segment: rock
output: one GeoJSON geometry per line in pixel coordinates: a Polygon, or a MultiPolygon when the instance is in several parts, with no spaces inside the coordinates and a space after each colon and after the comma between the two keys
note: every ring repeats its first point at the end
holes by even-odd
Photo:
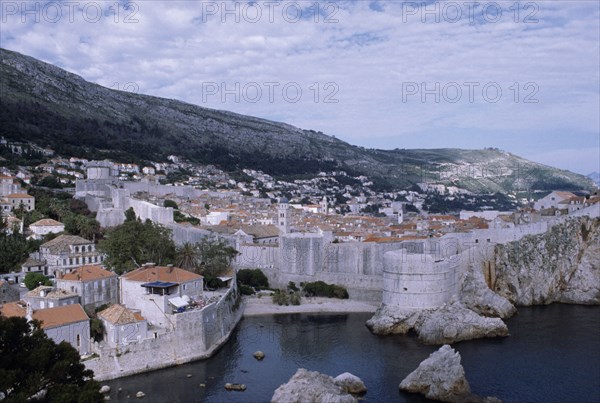
{"type": "Polygon", "coordinates": [[[136,394],[136,398],[141,398],[145,397],[145,393],[141,391],[138,391],[136,394]]]}
{"type": "Polygon", "coordinates": [[[469,265],[469,266],[464,276],[459,293],[459,301],[466,307],[478,314],[488,317],[508,318],[512,316],[516,313],[516,308],[511,304],[509,300],[493,292],[487,285],[484,278],[483,273],[480,269],[479,264],[469,265]]]}
{"type": "Polygon", "coordinates": [[[420,321],[416,324],[415,328],[421,341],[427,344],[438,344],[453,343],[459,341],[489,337],[508,336],[509,332],[505,323],[500,318],[485,318],[466,308],[461,303],[454,303],[452,304],[447,304],[422,316],[420,321]]]}
{"type": "Polygon", "coordinates": [[[363,394],[367,392],[367,388],[363,382],[360,378],[350,373],[346,372],[337,376],[334,380],[336,384],[340,386],[347,392],[353,394],[363,394]]]}
{"type": "Polygon", "coordinates": [[[110,393],[111,387],[107,385],[103,385],[100,389],[99,391],[101,394],[105,394],[110,393]]]}
{"type": "Polygon", "coordinates": [[[486,337],[509,336],[508,329],[502,320],[497,318],[486,318],[479,315],[458,302],[446,304],[438,308],[418,311],[412,310],[408,311],[389,306],[383,306],[378,309],[375,314],[366,324],[373,333],[381,335],[396,334],[406,334],[409,330],[414,329],[422,342],[429,344],[441,344],[486,337]]]}
{"type": "Polygon", "coordinates": [[[494,291],[506,298],[513,304],[527,306],[563,302],[594,305],[600,304],[600,266],[597,262],[600,258],[600,219],[587,217],[569,218],[564,222],[549,229],[546,233],[524,237],[518,241],[496,246],[495,263],[496,280],[494,286],[494,291]]]}
{"type": "Polygon", "coordinates": [[[366,322],[366,326],[375,334],[380,335],[401,334],[405,334],[414,327],[419,318],[422,311],[406,310],[396,307],[390,307],[383,305],[378,308],[373,317],[366,322]]]}
{"type": "Polygon", "coordinates": [[[453,349],[448,345],[444,345],[438,350],[432,353],[428,358],[421,362],[417,369],[408,375],[399,385],[400,390],[416,393],[420,393],[424,395],[429,399],[451,402],[463,400],[471,396],[471,392],[469,384],[465,377],[464,370],[461,364],[460,354],[453,349]]]}
{"type": "Polygon", "coordinates": [[[226,383],[224,386],[225,389],[229,391],[245,391],[246,389],[246,385],[244,384],[238,384],[230,383],[226,383]]]}
{"type": "Polygon", "coordinates": [[[198,385],[200,386],[198,387],[206,387],[206,384],[202,383],[198,385]]]}
{"type": "Polygon", "coordinates": [[[261,351],[257,351],[253,354],[254,358],[255,358],[260,361],[264,359],[265,357],[265,353],[261,351]]]}
{"type": "Polygon", "coordinates": [[[358,400],[338,385],[333,377],[314,371],[309,371],[305,369],[299,369],[287,383],[282,385],[276,389],[270,401],[274,403],[299,403],[318,402],[341,403],[356,403],[358,400]]]}
{"type": "Polygon", "coordinates": [[[191,378],[192,376],[192,374],[187,374],[186,376],[187,378],[191,378]]]}

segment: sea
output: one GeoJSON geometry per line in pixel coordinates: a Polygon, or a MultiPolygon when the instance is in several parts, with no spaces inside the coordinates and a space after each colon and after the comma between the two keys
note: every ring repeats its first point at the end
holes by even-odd
{"type": "MultiPolygon", "coordinates": [[[[227,343],[210,359],[106,382],[111,388],[110,401],[124,402],[143,401],[134,397],[138,391],[144,392],[144,402],[269,402],[275,389],[288,381],[300,367],[334,376],[348,371],[361,378],[369,390],[362,399],[366,402],[423,402],[428,400],[419,395],[399,391],[399,383],[439,346],[422,345],[414,334],[390,336],[374,336],[364,325],[372,314],[353,313],[349,314],[287,314],[249,317],[242,320],[227,343]],[[244,383],[247,388],[244,392],[224,390],[225,383],[244,383]],[[267,356],[261,361],[256,360],[252,354],[260,349],[267,356]]],[[[508,337],[473,340],[456,343],[452,346],[460,353],[467,378],[473,392],[481,396],[494,396],[505,402],[600,402],[600,307],[553,304],[547,306],[521,307],[513,318],[506,320],[510,333],[508,337]]]]}

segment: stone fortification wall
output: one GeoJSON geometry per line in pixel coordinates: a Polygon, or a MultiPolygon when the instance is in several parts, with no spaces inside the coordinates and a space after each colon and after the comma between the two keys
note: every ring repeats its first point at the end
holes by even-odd
{"type": "Polygon", "coordinates": [[[100,347],[96,342],[92,350],[100,357],[84,361],[86,368],[93,370],[95,374],[95,378],[100,381],[122,377],[180,364],[209,357],[226,341],[241,318],[243,311],[237,289],[233,280],[233,287],[216,303],[210,305],[201,310],[191,311],[174,315],[175,331],[166,332],[149,329],[150,338],[129,344],[125,347],[116,350],[107,346],[100,347]]]}
{"type": "Polygon", "coordinates": [[[460,254],[451,256],[441,260],[433,254],[421,254],[411,253],[406,250],[388,251],[384,257],[383,280],[383,304],[412,309],[425,309],[438,307],[449,301],[456,291],[456,287],[458,267],[462,262],[464,257],[460,254]]]}

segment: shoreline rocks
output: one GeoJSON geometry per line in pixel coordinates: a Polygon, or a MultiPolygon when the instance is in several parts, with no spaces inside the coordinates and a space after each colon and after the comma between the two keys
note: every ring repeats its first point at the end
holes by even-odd
{"type": "Polygon", "coordinates": [[[264,359],[265,357],[265,353],[261,351],[256,351],[253,355],[256,360],[260,361],[264,359]]]}
{"type": "Polygon", "coordinates": [[[366,326],[376,335],[405,334],[412,330],[416,332],[420,340],[426,344],[443,344],[488,337],[508,336],[509,332],[505,323],[500,318],[487,318],[479,315],[458,302],[453,302],[434,309],[415,311],[408,311],[385,306],[380,307],[374,316],[366,322],[366,326]]]}
{"type": "Polygon", "coordinates": [[[315,402],[344,403],[355,403],[359,401],[350,391],[361,391],[357,393],[366,393],[366,388],[363,382],[357,377],[349,373],[342,374],[335,378],[315,371],[311,371],[301,368],[292,376],[288,382],[278,387],[274,392],[271,403],[304,403],[315,402]]]}
{"type": "Polygon", "coordinates": [[[426,398],[445,402],[500,402],[500,400],[493,398],[483,398],[476,395],[471,392],[470,386],[465,376],[464,368],[462,367],[460,354],[453,349],[448,345],[444,345],[433,353],[426,359],[419,364],[418,368],[412,372],[400,383],[399,388],[402,391],[423,394],[426,398]]]}

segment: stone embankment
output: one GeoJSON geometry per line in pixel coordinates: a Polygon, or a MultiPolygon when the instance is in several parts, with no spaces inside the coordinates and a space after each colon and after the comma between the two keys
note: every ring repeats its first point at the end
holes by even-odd
{"type": "Polygon", "coordinates": [[[463,368],[461,364],[461,355],[448,345],[444,345],[438,350],[434,352],[418,366],[418,368],[408,375],[399,385],[399,390],[415,393],[420,393],[429,399],[447,402],[500,402],[500,400],[490,397],[482,398],[472,393],[463,368]]]}
{"type": "Polygon", "coordinates": [[[301,403],[318,402],[341,403],[354,403],[358,402],[357,396],[365,393],[367,389],[362,381],[357,377],[349,373],[342,374],[335,378],[315,371],[310,371],[300,368],[287,383],[282,385],[276,389],[271,400],[274,403],[301,403]]]}

